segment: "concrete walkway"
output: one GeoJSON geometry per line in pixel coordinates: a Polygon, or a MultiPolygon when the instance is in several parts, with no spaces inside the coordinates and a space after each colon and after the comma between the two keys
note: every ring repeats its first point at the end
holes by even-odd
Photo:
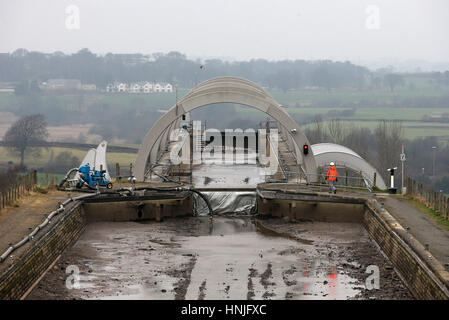
{"type": "Polygon", "coordinates": [[[445,230],[432,219],[420,210],[407,202],[406,200],[387,196],[378,196],[379,201],[384,203],[384,207],[393,215],[404,228],[410,227],[410,232],[422,245],[429,244],[430,252],[443,264],[449,264],[449,231],[445,230]]]}

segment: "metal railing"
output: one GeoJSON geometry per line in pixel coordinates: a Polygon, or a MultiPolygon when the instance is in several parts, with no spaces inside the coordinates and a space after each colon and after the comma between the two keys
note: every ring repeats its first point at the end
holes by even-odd
{"type": "MultiPolygon", "coordinates": [[[[282,171],[283,179],[272,179],[273,176],[266,176],[265,181],[268,183],[289,182],[291,184],[297,184],[299,187],[311,189],[317,189],[321,191],[329,190],[329,184],[324,173],[312,174],[305,173],[301,171],[282,171]]],[[[373,182],[362,175],[353,176],[345,175],[338,175],[338,181],[334,181],[334,186],[338,189],[343,189],[344,191],[355,190],[362,190],[372,192],[373,188],[373,182]]]]}

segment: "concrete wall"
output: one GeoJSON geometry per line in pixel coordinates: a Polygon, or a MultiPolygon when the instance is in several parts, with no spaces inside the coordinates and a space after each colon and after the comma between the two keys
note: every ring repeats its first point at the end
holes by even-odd
{"type": "Polygon", "coordinates": [[[66,248],[70,244],[77,240],[85,226],[86,222],[85,216],[80,203],[76,203],[63,217],[56,222],[56,225],[52,225],[51,229],[40,238],[13,266],[0,276],[0,299],[20,299],[33,285],[66,248]]]}
{"type": "MultiPolygon", "coordinates": [[[[87,223],[94,221],[124,221],[146,219],[152,219],[161,220],[165,217],[175,217],[190,214],[193,207],[191,196],[186,198],[133,201],[117,201],[76,203],[56,221],[51,226],[39,239],[34,240],[29,250],[24,253],[15,264],[0,276],[0,299],[21,299],[28,291],[68,246],[76,241],[87,223]]],[[[419,299],[449,299],[449,291],[446,283],[447,271],[438,271],[438,264],[433,265],[424,259],[425,255],[430,256],[428,252],[410,245],[394,230],[399,224],[386,212],[378,210],[369,200],[365,204],[337,203],[318,203],[289,200],[264,200],[258,197],[258,209],[260,214],[281,217],[287,217],[292,220],[299,219],[310,219],[319,221],[338,222],[361,222],[389,259],[413,294],[419,299]]]]}
{"type": "Polygon", "coordinates": [[[297,200],[262,199],[259,195],[258,200],[258,208],[259,214],[282,218],[287,217],[291,221],[298,219],[308,219],[317,221],[336,222],[356,222],[363,223],[370,236],[379,246],[389,259],[408,288],[417,299],[428,300],[449,300],[449,274],[431,254],[415,239],[409,234],[401,234],[403,229],[397,221],[383,209],[378,211],[373,205],[376,201],[368,200],[363,204],[312,202],[297,200]]]}
{"type": "Polygon", "coordinates": [[[12,266],[0,276],[0,300],[11,299],[15,300],[20,299],[25,295],[68,246],[76,241],[86,225],[91,222],[98,221],[128,221],[148,219],[161,220],[165,217],[175,217],[192,213],[192,196],[175,199],[132,201],[125,201],[86,203],[77,202],[57,219],[50,224],[47,230],[43,230],[40,238],[29,243],[30,247],[25,252],[12,266]]]}
{"type": "Polygon", "coordinates": [[[290,200],[267,200],[257,197],[258,212],[262,215],[266,215],[276,217],[287,217],[291,220],[302,219],[308,219],[317,221],[332,222],[362,222],[364,210],[364,204],[342,203],[328,203],[310,202],[290,200]]]}
{"type": "MultiPolygon", "coordinates": [[[[412,293],[417,299],[428,300],[449,300],[449,292],[447,287],[439,278],[439,272],[430,269],[420,257],[420,253],[414,250],[395,232],[392,229],[387,221],[387,219],[393,222],[397,227],[400,226],[387,212],[378,212],[368,202],[362,219],[364,224],[371,237],[375,240],[382,250],[388,257],[398,272],[400,276],[412,293]]],[[[429,255],[429,253],[421,252],[421,255],[429,255]]]]}
{"type": "Polygon", "coordinates": [[[88,222],[103,221],[125,221],[152,220],[160,221],[167,217],[177,217],[181,216],[192,215],[193,205],[191,195],[190,197],[175,199],[132,201],[97,202],[85,202],[83,205],[88,222]]]}

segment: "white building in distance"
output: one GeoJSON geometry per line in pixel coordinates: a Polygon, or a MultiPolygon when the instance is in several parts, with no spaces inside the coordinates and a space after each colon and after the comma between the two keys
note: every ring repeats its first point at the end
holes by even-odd
{"type": "Polygon", "coordinates": [[[134,93],[132,94],[141,93],[149,94],[152,93],[169,93],[173,92],[173,85],[169,83],[154,83],[146,81],[142,82],[127,83],[117,82],[111,83],[106,86],[106,92],[115,93],[134,93]]]}

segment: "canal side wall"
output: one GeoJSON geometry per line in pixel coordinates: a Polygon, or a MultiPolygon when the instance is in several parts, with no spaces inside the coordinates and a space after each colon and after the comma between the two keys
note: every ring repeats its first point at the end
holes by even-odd
{"type": "Polygon", "coordinates": [[[330,202],[329,195],[321,196],[317,194],[285,193],[276,190],[276,194],[265,193],[271,198],[264,198],[262,193],[258,197],[258,211],[260,215],[283,218],[293,222],[304,219],[313,221],[336,222],[349,222],[362,223],[370,236],[378,245],[391,262],[400,276],[415,298],[423,300],[449,300],[449,272],[445,270],[441,263],[410,234],[374,199],[351,198],[343,197],[334,203],[330,202]]]}
{"type": "Polygon", "coordinates": [[[402,279],[412,293],[417,299],[424,300],[449,300],[449,274],[435,258],[415,239],[402,228],[402,227],[385,209],[378,207],[376,202],[370,200],[366,202],[365,211],[363,217],[363,224],[370,235],[376,242],[392,263],[402,279]]]}
{"type": "Polygon", "coordinates": [[[85,211],[88,222],[107,221],[115,222],[128,221],[151,220],[161,221],[165,218],[173,218],[183,216],[189,216],[193,215],[193,197],[189,196],[184,198],[172,199],[144,200],[134,201],[113,201],[101,202],[85,200],[83,207],[85,211]]]}
{"type": "Polygon", "coordinates": [[[21,299],[70,244],[76,241],[86,225],[86,219],[81,202],[75,202],[54,225],[50,225],[49,230],[33,243],[29,249],[19,258],[19,260],[0,276],[0,299],[5,300],[16,300],[21,299]]]}
{"type": "Polygon", "coordinates": [[[361,223],[363,218],[364,208],[364,203],[342,203],[320,202],[311,202],[299,200],[287,200],[281,199],[271,200],[263,199],[259,196],[257,201],[258,213],[263,216],[269,216],[283,218],[287,218],[291,221],[300,220],[309,220],[327,222],[356,222],[361,223]]]}
{"type": "Polygon", "coordinates": [[[177,217],[188,214],[192,216],[193,204],[193,198],[189,196],[175,199],[143,200],[139,201],[124,201],[117,199],[113,201],[101,199],[97,202],[88,200],[76,201],[51,223],[34,239],[27,243],[27,247],[16,253],[18,258],[0,277],[0,300],[16,300],[24,298],[45,273],[65,250],[69,246],[76,242],[88,223],[100,221],[124,221],[155,220],[160,221],[167,217],[177,217]]]}
{"type": "MultiPolygon", "coordinates": [[[[449,299],[449,274],[438,261],[392,217],[375,199],[363,200],[358,199],[356,203],[339,203],[295,200],[263,199],[258,195],[258,209],[260,215],[273,216],[295,220],[306,219],[331,222],[348,222],[363,223],[370,236],[387,256],[416,299],[436,299],[445,300],[449,299]]],[[[37,237],[29,242],[27,248],[21,253],[16,253],[18,258],[11,267],[0,275],[0,299],[20,299],[26,296],[31,289],[59,257],[65,249],[76,241],[88,223],[96,221],[111,221],[162,220],[167,217],[178,217],[192,214],[193,205],[191,196],[168,199],[131,199],[127,201],[119,199],[108,199],[75,201],[37,237]]]]}

